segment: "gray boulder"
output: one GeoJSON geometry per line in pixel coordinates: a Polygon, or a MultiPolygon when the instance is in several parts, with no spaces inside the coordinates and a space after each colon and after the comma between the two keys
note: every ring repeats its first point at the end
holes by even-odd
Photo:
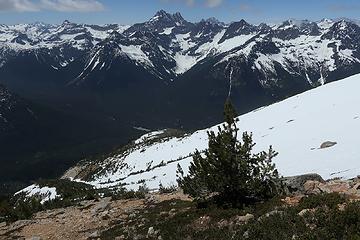
{"type": "Polygon", "coordinates": [[[302,193],[305,191],[304,186],[305,182],[309,181],[310,180],[312,181],[325,182],[322,177],[318,174],[312,173],[314,174],[307,174],[295,176],[287,177],[283,178],[283,182],[286,186],[286,187],[290,194],[291,193],[298,192],[302,193]]]}
{"type": "Polygon", "coordinates": [[[325,142],[320,145],[320,149],[328,148],[333,146],[337,144],[337,142],[327,141],[325,142]]]}
{"type": "Polygon", "coordinates": [[[100,200],[100,201],[91,211],[93,215],[96,215],[104,211],[109,209],[110,207],[111,202],[111,198],[109,196],[108,198],[104,198],[100,200]]]}
{"type": "Polygon", "coordinates": [[[26,239],[29,240],[41,240],[41,238],[37,236],[33,236],[33,237],[26,239]]]}

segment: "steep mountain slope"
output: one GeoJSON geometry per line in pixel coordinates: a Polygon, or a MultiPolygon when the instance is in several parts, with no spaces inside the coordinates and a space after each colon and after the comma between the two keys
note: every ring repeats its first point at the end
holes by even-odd
{"type": "Polygon", "coordinates": [[[0,135],[2,138],[15,131],[20,127],[22,127],[27,124],[32,124],[30,123],[36,121],[37,117],[31,108],[30,104],[25,101],[12,93],[2,85],[0,85],[0,135]]]}
{"type": "MultiPolygon", "coordinates": [[[[356,139],[360,130],[360,112],[356,107],[360,102],[360,98],[356,90],[360,87],[360,74],[331,83],[295,96],[285,100],[240,116],[239,123],[240,131],[251,131],[256,142],[255,151],[266,150],[270,144],[280,153],[274,160],[280,173],[285,176],[317,172],[325,179],[339,177],[349,178],[357,176],[360,169],[358,148],[356,139]]],[[[97,187],[113,187],[123,183],[129,188],[136,188],[144,182],[151,188],[157,188],[160,182],[166,185],[176,183],[176,167],[178,163],[186,170],[191,160],[191,154],[197,149],[201,151],[207,148],[207,128],[188,135],[173,137],[169,137],[168,131],[159,131],[145,135],[136,141],[126,149],[114,155],[99,161],[87,162],[68,171],[64,176],[79,178],[97,187]]],[[[212,130],[216,131],[218,126],[213,126],[212,130]]]]}
{"type": "Polygon", "coordinates": [[[76,116],[53,109],[45,105],[41,105],[20,97],[10,91],[2,85],[0,85],[0,167],[0,195],[6,193],[12,192],[27,184],[31,180],[46,177],[56,177],[83,157],[108,151],[119,144],[125,144],[127,139],[135,135],[137,131],[126,125],[118,126],[110,119],[94,119],[90,120],[76,116]]]}

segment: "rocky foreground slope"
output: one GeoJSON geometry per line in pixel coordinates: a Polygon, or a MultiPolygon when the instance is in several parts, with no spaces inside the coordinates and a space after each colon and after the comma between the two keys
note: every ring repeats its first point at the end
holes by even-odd
{"type": "Polygon", "coordinates": [[[145,199],[137,199],[117,200],[110,197],[87,201],[82,201],[78,204],[70,207],[39,212],[28,220],[21,220],[11,223],[0,222],[0,239],[27,239],[31,240],[58,239],[80,240],[84,239],[114,239],[118,240],[131,239],[199,239],[203,237],[210,239],[238,239],[263,239],[264,235],[269,239],[298,239],[304,239],[309,234],[316,239],[328,239],[320,237],[343,236],[355,236],[360,229],[356,228],[360,215],[358,202],[360,198],[360,180],[356,178],[351,180],[339,180],[323,181],[320,176],[313,174],[287,178],[286,181],[292,192],[286,196],[243,209],[197,209],[187,196],[179,192],[146,194],[145,199]],[[333,228],[333,224],[341,224],[341,229],[333,228]]]}

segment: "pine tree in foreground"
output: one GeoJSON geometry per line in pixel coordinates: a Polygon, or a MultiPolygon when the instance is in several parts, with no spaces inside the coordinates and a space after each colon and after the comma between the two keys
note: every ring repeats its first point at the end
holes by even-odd
{"type": "Polygon", "coordinates": [[[197,149],[193,156],[193,161],[190,165],[188,175],[185,176],[183,171],[178,164],[178,184],[185,192],[197,200],[215,199],[218,204],[230,204],[234,207],[238,207],[256,201],[266,199],[278,194],[280,181],[278,173],[272,161],[277,154],[270,145],[268,152],[252,153],[252,150],[255,144],[252,139],[252,135],[245,132],[242,135],[242,141],[237,140],[238,129],[236,123],[236,112],[228,99],[225,104],[224,111],[225,123],[218,127],[218,133],[211,131],[208,132],[208,149],[202,154],[197,149]]]}

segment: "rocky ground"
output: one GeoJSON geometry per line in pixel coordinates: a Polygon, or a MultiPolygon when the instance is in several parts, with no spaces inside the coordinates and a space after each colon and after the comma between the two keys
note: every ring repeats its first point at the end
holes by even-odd
{"type": "MultiPolygon", "coordinates": [[[[27,240],[60,239],[154,239],[168,239],[166,231],[172,231],[165,229],[162,235],[160,231],[166,223],[177,225],[176,215],[181,215],[189,218],[190,228],[205,232],[214,227],[221,229],[231,229],[235,226],[240,226],[254,220],[261,221],[265,218],[281,212],[278,207],[268,209],[260,214],[245,210],[220,212],[208,214],[197,210],[190,210],[193,205],[190,198],[179,191],[172,193],[164,194],[156,193],[148,194],[144,199],[114,200],[107,198],[82,202],[75,206],[45,211],[37,213],[30,220],[20,220],[13,223],[0,223],[0,239],[23,239],[27,240]]],[[[285,179],[290,188],[289,194],[279,199],[283,205],[290,207],[299,205],[302,199],[311,196],[327,193],[337,193],[346,197],[347,201],[337,205],[338,210],[342,211],[348,203],[360,200],[360,179],[323,181],[318,175],[304,175],[285,179]]],[[[307,208],[297,210],[299,216],[316,211],[316,208],[307,208]]],[[[218,239],[214,237],[208,239],[218,239]]]]}
{"type": "Polygon", "coordinates": [[[168,200],[177,199],[187,201],[191,200],[180,192],[169,194],[153,194],[149,195],[144,199],[118,200],[112,201],[111,198],[103,198],[98,200],[86,201],[81,202],[80,206],[75,206],[45,211],[37,213],[31,220],[20,220],[8,225],[4,223],[0,223],[0,239],[26,239],[33,240],[48,239],[57,240],[74,239],[78,240],[85,239],[97,239],[102,231],[106,230],[112,225],[114,221],[124,221],[128,218],[141,211],[145,208],[152,204],[168,200]]]}

